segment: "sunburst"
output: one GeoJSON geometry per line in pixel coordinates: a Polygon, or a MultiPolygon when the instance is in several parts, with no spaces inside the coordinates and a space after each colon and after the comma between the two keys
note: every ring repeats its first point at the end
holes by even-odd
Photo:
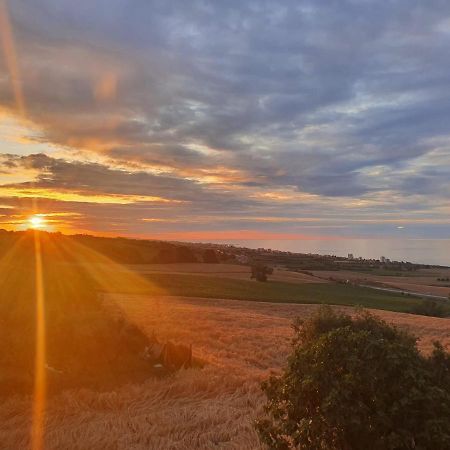
{"type": "Polygon", "coordinates": [[[45,229],[47,225],[47,222],[44,216],[40,215],[32,215],[28,220],[28,222],[29,228],[36,229],[45,229]]]}

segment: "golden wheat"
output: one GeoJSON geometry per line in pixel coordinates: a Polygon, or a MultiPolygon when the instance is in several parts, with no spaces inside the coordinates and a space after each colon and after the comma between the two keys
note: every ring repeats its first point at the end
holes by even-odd
{"type": "MultiPolygon", "coordinates": [[[[105,295],[103,301],[106,307],[125,316],[147,333],[155,332],[160,339],[192,343],[195,355],[208,362],[204,368],[187,370],[165,379],[149,379],[144,384],[124,386],[114,392],[100,393],[84,389],[67,391],[53,397],[47,402],[45,443],[48,450],[171,449],[211,448],[250,449],[260,448],[252,423],[261,410],[264,399],[259,387],[261,381],[273,370],[279,370],[285,362],[289,349],[291,334],[290,324],[294,316],[309,317],[318,305],[290,305],[226,300],[118,295],[105,295]]],[[[0,408],[0,448],[11,450],[29,448],[30,399],[16,396],[5,400],[0,408]]],[[[430,351],[433,340],[439,339],[448,346],[450,342],[449,320],[380,311],[373,311],[379,316],[402,327],[407,327],[420,337],[419,346],[425,352],[430,351]]]]}

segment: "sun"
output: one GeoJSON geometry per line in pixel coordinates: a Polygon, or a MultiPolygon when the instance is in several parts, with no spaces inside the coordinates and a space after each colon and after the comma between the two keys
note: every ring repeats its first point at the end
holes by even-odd
{"type": "Polygon", "coordinates": [[[28,220],[29,227],[33,229],[42,229],[46,227],[47,223],[46,224],[46,220],[43,216],[39,215],[32,215],[28,220]]]}

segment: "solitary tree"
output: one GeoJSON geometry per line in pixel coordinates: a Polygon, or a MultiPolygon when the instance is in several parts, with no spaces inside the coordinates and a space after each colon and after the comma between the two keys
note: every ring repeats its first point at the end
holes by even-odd
{"type": "Polygon", "coordinates": [[[273,269],[270,267],[266,266],[262,264],[256,264],[251,267],[252,274],[251,272],[251,279],[255,279],[258,281],[264,282],[267,281],[267,275],[269,275],[273,273],[273,269]]]}

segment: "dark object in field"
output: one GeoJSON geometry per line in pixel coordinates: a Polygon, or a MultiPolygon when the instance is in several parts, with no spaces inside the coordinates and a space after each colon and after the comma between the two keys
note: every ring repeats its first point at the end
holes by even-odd
{"type": "Polygon", "coordinates": [[[251,279],[255,279],[258,281],[264,282],[267,281],[267,275],[269,275],[273,273],[273,268],[267,266],[262,264],[256,264],[251,267],[251,279]]]}
{"type": "Polygon", "coordinates": [[[435,343],[432,355],[425,357],[418,352],[415,337],[365,312],[358,314],[355,318],[333,312],[329,307],[320,310],[314,317],[304,322],[297,320],[294,324],[295,335],[292,353],[288,360],[288,365],[281,376],[272,376],[262,386],[269,400],[265,407],[266,415],[257,422],[256,427],[263,442],[271,449],[304,449],[351,450],[368,449],[375,450],[450,449],[450,355],[439,343],[435,343]]]}
{"type": "Polygon", "coordinates": [[[182,344],[175,344],[170,341],[164,344],[160,343],[154,335],[153,335],[151,344],[145,348],[144,354],[144,358],[152,364],[155,369],[162,368],[169,372],[174,372],[184,368],[186,369],[192,367],[193,363],[192,352],[192,345],[187,346],[182,344]]]}

